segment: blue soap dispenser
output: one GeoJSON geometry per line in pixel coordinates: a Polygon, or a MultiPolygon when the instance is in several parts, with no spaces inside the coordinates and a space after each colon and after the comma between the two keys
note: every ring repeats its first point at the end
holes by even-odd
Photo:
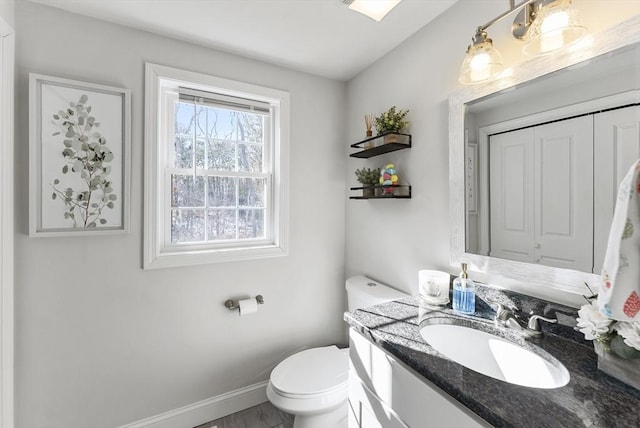
{"type": "Polygon", "coordinates": [[[453,284],[453,307],[454,311],[464,314],[471,315],[475,314],[475,285],[473,281],[468,278],[467,269],[467,264],[462,262],[460,276],[454,279],[453,284]]]}

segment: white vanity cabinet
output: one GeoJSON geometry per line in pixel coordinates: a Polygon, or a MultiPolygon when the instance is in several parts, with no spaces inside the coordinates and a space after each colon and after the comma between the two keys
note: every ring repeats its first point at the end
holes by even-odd
{"type": "Polygon", "coordinates": [[[490,426],[475,414],[400,361],[376,345],[352,328],[349,333],[350,339],[349,398],[349,428],[408,428],[445,427],[465,428],[470,427],[486,427],[490,426]]]}

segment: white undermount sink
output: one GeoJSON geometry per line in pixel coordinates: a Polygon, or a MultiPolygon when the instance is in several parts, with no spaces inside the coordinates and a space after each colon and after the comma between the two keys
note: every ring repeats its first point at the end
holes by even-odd
{"type": "Polygon", "coordinates": [[[429,323],[421,326],[420,333],[429,345],[448,358],[470,369],[485,375],[510,383],[527,387],[547,389],[559,388],[567,384],[570,378],[568,370],[555,358],[540,348],[534,349],[535,345],[527,345],[531,350],[520,345],[481,330],[460,325],[450,324],[450,319],[444,319],[445,323],[429,323]]]}

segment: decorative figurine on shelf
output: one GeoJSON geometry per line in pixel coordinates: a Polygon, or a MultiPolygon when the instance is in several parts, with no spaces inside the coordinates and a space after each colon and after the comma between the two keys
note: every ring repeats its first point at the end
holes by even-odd
{"type": "MultiPolygon", "coordinates": [[[[409,125],[409,121],[405,119],[409,111],[410,110],[397,110],[397,107],[394,105],[385,112],[374,118],[374,122],[378,136],[381,135],[392,132],[400,132],[409,125]]],[[[383,139],[385,143],[396,142],[398,138],[394,139],[395,135],[386,135],[383,139]]]]}
{"type": "Polygon", "coordinates": [[[398,178],[394,164],[390,163],[380,170],[379,184],[384,186],[382,189],[383,195],[390,195],[394,194],[395,189],[392,187],[398,184],[398,178]]]}
{"type": "Polygon", "coordinates": [[[362,184],[363,188],[363,197],[370,197],[374,196],[374,187],[378,182],[381,172],[380,168],[376,168],[372,169],[368,168],[361,168],[354,171],[358,182],[362,184]]]}

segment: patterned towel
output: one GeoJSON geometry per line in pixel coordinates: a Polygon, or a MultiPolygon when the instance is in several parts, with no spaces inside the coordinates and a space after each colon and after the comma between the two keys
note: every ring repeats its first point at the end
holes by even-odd
{"type": "Polygon", "coordinates": [[[632,166],[619,186],[616,206],[608,240],[608,244],[602,271],[600,289],[598,295],[598,305],[602,313],[609,318],[622,321],[640,321],[640,158],[632,166]]]}

